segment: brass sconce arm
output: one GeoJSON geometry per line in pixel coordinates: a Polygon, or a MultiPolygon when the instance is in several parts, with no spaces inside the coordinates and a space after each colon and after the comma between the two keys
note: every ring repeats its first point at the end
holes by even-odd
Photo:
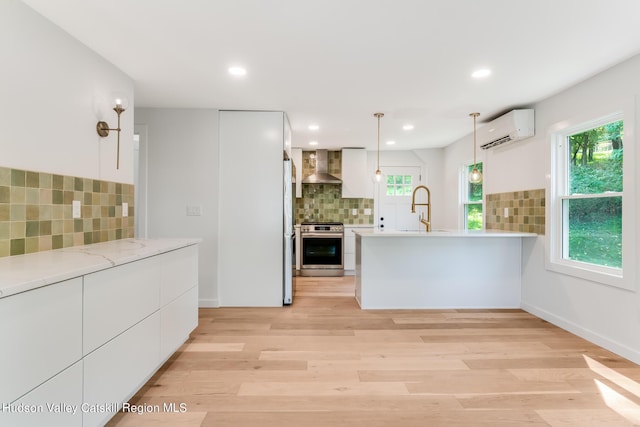
{"type": "Polygon", "coordinates": [[[97,132],[100,137],[107,137],[110,131],[117,131],[117,160],[116,169],[119,169],[120,147],[120,141],[121,123],[120,116],[125,110],[122,104],[116,102],[116,106],[112,109],[117,113],[117,128],[110,128],[107,122],[103,121],[97,122],[96,129],[97,132]]]}

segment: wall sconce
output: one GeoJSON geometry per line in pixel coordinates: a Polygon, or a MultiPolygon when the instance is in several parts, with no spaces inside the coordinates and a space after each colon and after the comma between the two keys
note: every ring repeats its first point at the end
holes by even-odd
{"type": "Polygon", "coordinates": [[[117,128],[110,128],[107,122],[103,121],[99,121],[96,126],[97,133],[101,137],[107,137],[110,131],[117,131],[117,160],[116,169],[119,169],[120,145],[120,135],[121,129],[120,118],[121,114],[125,111],[128,106],[126,97],[115,97],[114,101],[116,106],[112,109],[117,113],[117,128]]]}

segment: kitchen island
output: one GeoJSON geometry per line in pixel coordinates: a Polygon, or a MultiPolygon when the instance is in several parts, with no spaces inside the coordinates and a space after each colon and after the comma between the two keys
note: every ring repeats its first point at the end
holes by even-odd
{"type": "Polygon", "coordinates": [[[535,237],[534,233],[487,231],[453,231],[439,230],[430,232],[418,231],[364,231],[354,230],[356,237],[356,299],[362,309],[437,309],[460,308],[519,308],[521,297],[521,239],[535,237]]]}

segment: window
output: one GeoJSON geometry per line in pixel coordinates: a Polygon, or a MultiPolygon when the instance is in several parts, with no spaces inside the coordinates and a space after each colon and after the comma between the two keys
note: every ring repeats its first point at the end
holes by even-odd
{"type": "Polygon", "coordinates": [[[555,168],[552,206],[551,243],[552,250],[551,261],[561,267],[621,278],[623,263],[623,196],[624,124],[621,114],[611,116],[567,129],[555,135],[555,168]]]}
{"type": "Polygon", "coordinates": [[[411,196],[413,188],[413,180],[411,175],[387,175],[386,180],[386,196],[411,196]]]}
{"type": "MultiPolygon", "coordinates": [[[[481,230],[483,227],[483,186],[482,182],[474,184],[469,182],[468,178],[474,166],[474,165],[464,166],[461,181],[463,184],[462,199],[464,228],[468,230],[481,230]]],[[[482,163],[478,163],[475,165],[480,172],[483,172],[482,163]]]]}

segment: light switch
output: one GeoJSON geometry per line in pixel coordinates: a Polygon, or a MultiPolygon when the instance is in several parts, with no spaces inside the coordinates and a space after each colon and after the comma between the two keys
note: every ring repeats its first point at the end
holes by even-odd
{"type": "Polygon", "coordinates": [[[128,204],[127,202],[123,202],[122,205],[122,215],[123,217],[127,217],[128,215],[128,204]]]}
{"type": "Polygon", "coordinates": [[[186,212],[187,216],[201,216],[201,206],[195,205],[187,205],[187,207],[186,212]]]}
{"type": "Polygon", "coordinates": [[[72,203],[72,218],[81,218],[81,202],[78,200],[73,200],[72,203]]]}
{"type": "Polygon", "coordinates": [[[507,218],[509,217],[509,209],[510,208],[506,207],[504,209],[504,217],[507,218]]]}

